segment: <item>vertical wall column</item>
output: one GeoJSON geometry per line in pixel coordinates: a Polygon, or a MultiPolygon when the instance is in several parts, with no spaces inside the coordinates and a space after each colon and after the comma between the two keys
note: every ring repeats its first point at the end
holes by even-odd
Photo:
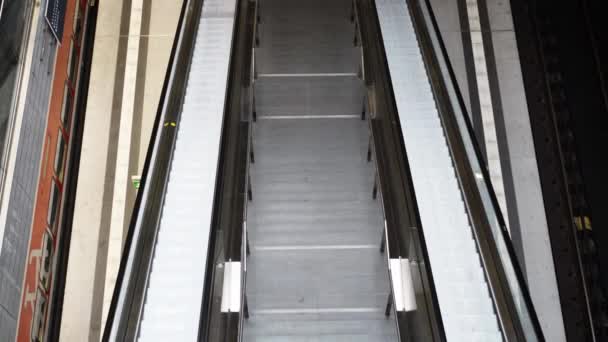
{"type": "Polygon", "coordinates": [[[90,79],[77,188],[75,200],[72,233],[66,279],[65,293],[61,324],[60,341],[98,341],[100,333],[101,300],[97,299],[103,295],[103,280],[105,276],[108,224],[107,214],[111,207],[114,170],[112,166],[113,145],[112,123],[116,116],[116,106],[113,100],[116,95],[117,71],[120,63],[119,54],[122,16],[129,14],[124,12],[122,0],[100,1],[98,12],[98,24],[96,29],[90,79]]]}
{"type": "Polygon", "coordinates": [[[108,0],[100,3],[89,92],[75,208],[60,341],[98,341],[101,337],[107,312],[111,299],[122,252],[122,247],[132,212],[136,191],[131,184],[131,176],[139,175],[143,166],[181,8],[181,1],[150,0],[108,0]]]}
{"type": "Polygon", "coordinates": [[[564,341],[565,337],[549,237],[527,105],[509,1],[495,0],[463,0],[453,1],[431,0],[448,54],[484,155],[487,156],[493,184],[499,198],[501,208],[509,224],[512,239],[529,286],[533,302],[548,341],[564,341]]]}
{"type": "MultiPolygon", "coordinates": [[[[484,84],[480,84],[480,98],[489,93],[493,109],[492,128],[497,139],[491,147],[498,159],[493,164],[489,149],[488,156],[491,172],[501,167],[504,177],[499,183],[503,190],[503,205],[507,204],[508,212],[503,208],[503,213],[510,218],[511,233],[527,282],[534,305],[547,341],[565,342],[565,333],[545,212],[541,189],[540,181],[520,63],[509,0],[467,0],[470,23],[476,23],[480,33],[472,33],[473,48],[484,52],[485,76],[484,84]],[[481,46],[475,47],[475,40],[480,40],[481,46]]],[[[493,178],[493,185],[498,188],[498,181],[493,178]]],[[[484,132],[487,126],[488,121],[484,118],[484,132]]],[[[482,99],[482,112],[485,105],[482,99]]],[[[479,62],[476,57],[476,69],[479,62]]]]}
{"type": "Polygon", "coordinates": [[[144,74],[145,81],[140,88],[142,94],[141,109],[142,115],[140,129],[141,136],[139,149],[138,172],[142,171],[149,144],[150,136],[157,111],[164,80],[177,27],[182,1],[150,0],[149,15],[144,15],[144,21],[142,25],[142,32],[146,36],[142,36],[141,45],[142,55],[140,59],[140,74],[144,74]]]}
{"type": "Polygon", "coordinates": [[[502,167],[499,153],[494,111],[493,102],[488,75],[486,56],[484,49],[484,39],[480,20],[477,0],[467,0],[467,11],[470,34],[475,70],[475,74],[480,106],[481,119],[483,130],[483,140],[481,144],[484,150],[492,184],[498,200],[500,208],[504,215],[505,224],[509,227],[509,221],[507,204],[502,173],[502,167]]]}
{"type": "MultiPolygon", "coordinates": [[[[461,21],[463,17],[461,13],[459,1],[465,0],[452,1],[440,0],[431,0],[432,7],[436,17],[442,38],[445,44],[449,59],[454,71],[458,85],[462,93],[465,104],[470,115],[476,111],[474,102],[476,97],[475,91],[470,92],[471,75],[468,74],[468,60],[465,51],[467,47],[466,42],[462,37],[468,33],[463,33],[463,27],[461,21]]],[[[467,17],[465,12],[464,18],[467,17]]]]}
{"type": "Polygon", "coordinates": [[[137,172],[137,161],[132,157],[137,155],[139,151],[133,151],[133,140],[137,126],[135,122],[136,118],[136,90],[138,83],[138,73],[143,7],[143,0],[131,0],[125,67],[123,75],[122,99],[118,131],[118,139],[115,157],[116,159],[114,176],[112,208],[110,221],[103,302],[103,309],[101,325],[103,328],[111,300],[120,262],[123,243],[127,224],[130,218],[133,205],[134,189],[130,183],[131,175],[137,172]]]}
{"type": "Polygon", "coordinates": [[[122,95],[121,113],[116,162],[110,232],[108,247],[102,322],[103,328],[112,297],[113,291],[122,254],[122,248],[130,222],[136,190],[131,183],[131,177],[141,174],[159,101],[176,29],[181,3],[158,0],[132,0],[122,95]]]}

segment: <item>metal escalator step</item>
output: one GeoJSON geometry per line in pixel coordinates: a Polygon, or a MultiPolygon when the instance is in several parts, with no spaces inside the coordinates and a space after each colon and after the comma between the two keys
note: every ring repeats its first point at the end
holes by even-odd
{"type": "Polygon", "coordinates": [[[395,341],[394,321],[384,319],[384,309],[389,291],[386,262],[379,252],[379,242],[382,220],[378,202],[371,199],[372,174],[371,165],[365,161],[368,133],[360,118],[350,119],[261,120],[256,123],[255,136],[256,162],[252,167],[254,198],[248,210],[248,227],[250,236],[251,254],[248,259],[247,293],[251,317],[245,324],[245,341],[296,340],[300,338],[333,341],[348,335],[352,340],[395,341]],[[381,322],[378,334],[365,331],[359,336],[360,327],[381,322]]]}
{"type": "Polygon", "coordinates": [[[355,115],[360,115],[363,105],[364,88],[359,78],[355,76],[313,76],[311,77],[267,77],[259,78],[255,85],[256,102],[258,116],[298,116],[355,115]]]}
{"type": "Polygon", "coordinates": [[[419,209],[440,308],[448,341],[470,341],[475,340],[494,341],[500,339],[500,333],[477,250],[466,215],[466,209],[451,161],[451,157],[430,86],[406,2],[395,0],[377,0],[376,4],[392,81],[419,209]]]}
{"type": "MultiPolygon", "coordinates": [[[[329,298],[329,295],[339,295],[345,299],[349,299],[357,303],[366,296],[370,298],[379,293],[388,293],[389,284],[386,275],[385,261],[381,258],[377,247],[373,246],[369,248],[336,249],[315,249],[283,250],[277,249],[260,251],[254,249],[252,254],[248,260],[248,293],[252,295],[265,293],[272,294],[272,298],[289,297],[296,293],[303,300],[311,300],[319,307],[324,306],[329,303],[317,303],[319,298],[329,298]]],[[[352,304],[354,302],[343,302],[340,306],[352,304]]],[[[271,302],[264,305],[272,305],[271,302]]]]}
{"type": "Polygon", "coordinates": [[[327,341],[340,341],[340,337],[344,339],[348,338],[348,341],[395,341],[395,333],[387,333],[395,323],[390,320],[383,319],[379,320],[367,320],[364,325],[358,320],[340,319],[343,317],[338,317],[338,320],[331,320],[327,319],[302,321],[297,319],[291,319],[287,318],[278,320],[268,321],[263,317],[252,316],[248,323],[250,327],[246,332],[245,337],[245,341],[267,341],[271,340],[282,341],[298,341],[298,337],[305,341],[310,341],[311,336],[324,335],[327,341]]]}
{"type": "MultiPolygon", "coordinates": [[[[256,57],[263,61],[259,63],[257,71],[260,75],[293,74],[302,74],[357,73],[360,62],[359,49],[352,46],[352,42],[343,47],[338,48],[334,47],[331,51],[324,50],[319,53],[314,52],[313,47],[307,46],[300,44],[286,44],[282,46],[270,45],[264,39],[262,47],[256,49],[256,57]],[[279,53],[275,52],[275,49],[280,49],[285,52],[279,53]]],[[[353,40],[350,36],[347,39],[353,40]]]]}
{"type": "Polygon", "coordinates": [[[355,28],[349,17],[350,2],[342,0],[336,1],[292,1],[288,0],[276,1],[271,1],[260,2],[260,15],[262,19],[258,28],[260,45],[256,50],[257,70],[259,75],[278,74],[354,73],[359,69],[360,57],[359,49],[353,45],[355,28]],[[323,11],[318,10],[323,7],[323,11]]]}
{"type": "Polygon", "coordinates": [[[182,116],[178,126],[174,157],[172,162],[156,246],[154,252],[140,327],[139,341],[165,341],[169,340],[196,341],[203,292],[210,224],[224,104],[224,91],[227,80],[234,17],[235,1],[207,0],[204,4],[197,40],[194,50],[182,116]],[[206,17],[206,15],[218,11],[224,14],[214,17],[206,17]],[[198,153],[193,153],[192,146],[199,147],[198,153]]]}

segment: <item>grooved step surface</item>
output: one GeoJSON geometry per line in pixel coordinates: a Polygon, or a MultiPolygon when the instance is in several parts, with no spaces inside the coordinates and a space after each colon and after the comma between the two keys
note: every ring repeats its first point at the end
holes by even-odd
{"type": "Polygon", "coordinates": [[[247,265],[247,294],[251,318],[244,323],[244,341],[396,341],[396,327],[394,319],[384,317],[384,310],[390,289],[386,256],[379,252],[383,221],[378,203],[372,199],[373,174],[372,164],[366,162],[368,136],[367,123],[360,119],[364,101],[364,88],[357,74],[361,58],[360,51],[353,43],[355,29],[350,20],[350,0],[260,0],[260,46],[255,50],[258,76],[255,86],[257,121],[254,126],[255,163],[250,168],[254,200],[249,203],[247,223],[251,252],[247,265]]]}
{"type": "Polygon", "coordinates": [[[394,319],[384,317],[384,310],[389,292],[388,271],[384,255],[379,252],[382,223],[381,212],[377,202],[370,197],[373,181],[372,164],[366,162],[367,138],[367,123],[357,118],[335,119],[320,118],[316,119],[272,119],[260,120],[255,124],[254,141],[256,160],[251,169],[254,198],[248,210],[248,223],[251,251],[247,267],[247,293],[251,318],[245,324],[245,341],[394,341],[396,335],[394,319]]]}
{"type": "Polygon", "coordinates": [[[314,76],[270,77],[258,77],[255,88],[257,116],[278,116],[327,115],[360,115],[363,107],[364,88],[358,76],[314,76]]]}
{"type": "Polygon", "coordinates": [[[215,189],[217,164],[219,154],[224,107],[225,90],[227,82],[236,0],[205,0],[196,39],[181,117],[179,123],[173,159],[171,165],[157,241],[154,252],[139,332],[139,341],[197,341],[204,285],[206,262],[215,189]]]}
{"type": "Polygon", "coordinates": [[[269,314],[278,313],[308,315],[319,318],[325,315],[344,316],[348,314],[359,317],[382,317],[382,311],[386,302],[389,289],[386,268],[378,250],[373,247],[365,249],[308,250],[283,251],[279,250],[265,251],[257,250],[248,265],[249,271],[248,299],[254,316],[257,312],[269,314]]]}
{"type": "Polygon", "coordinates": [[[364,87],[357,75],[361,58],[360,49],[354,45],[354,26],[350,19],[351,2],[347,0],[333,0],[329,1],[315,0],[310,1],[288,0],[260,0],[259,5],[260,22],[259,27],[259,47],[255,49],[256,59],[256,71],[259,76],[255,86],[257,116],[349,115],[360,115],[363,108],[364,87]]]}
{"type": "Polygon", "coordinates": [[[401,0],[376,0],[377,9],[396,101],[418,205],[443,322],[448,341],[503,341],[479,257],[454,169],[436,106],[406,2],[401,0]]]}
{"type": "Polygon", "coordinates": [[[365,160],[367,127],[360,119],[311,119],[307,120],[260,120],[255,126],[255,138],[256,162],[252,169],[252,178],[255,200],[250,203],[248,222],[257,228],[249,233],[251,241],[256,245],[322,245],[378,243],[382,224],[379,207],[370,196],[373,183],[373,170],[365,160]]]}
{"type": "Polygon", "coordinates": [[[261,0],[260,5],[260,14],[261,20],[259,36],[260,45],[256,51],[258,62],[257,66],[259,74],[272,73],[355,73],[358,68],[360,56],[357,49],[354,45],[354,27],[350,21],[350,0],[332,0],[328,1],[316,0],[309,1],[291,0],[261,0]]]}
{"type": "Polygon", "coordinates": [[[361,320],[343,319],[333,320],[328,318],[319,320],[299,321],[293,321],[279,320],[270,322],[264,321],[260,322],[258,318],[252,317],[247,323],[247,328],[245,336],[245,341],[266,342],[282,342],[286,341],[293,342],[366,342],[391,342],[395,341],[395,335],[386,333],[394,328],[394,323],[391,319],[379,320],[371,320],[362,324],[361,320]],[[311,332],[315,332],[315,336],[311,336],[311,332]]]}

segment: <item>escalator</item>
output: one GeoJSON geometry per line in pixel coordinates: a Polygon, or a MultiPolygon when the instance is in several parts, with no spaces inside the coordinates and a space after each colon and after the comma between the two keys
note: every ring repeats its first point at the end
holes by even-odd
{"type": "Polygon", "coordinates": [[[254,125],[253,138],[255,162],[250,169],[253,199],[248,206],[248,228],[251,251],[247,265],[247,295],[250,317],[244,324],[244,341],[265,341],[269,339],[289,341],[305,341],[315,338],[324,341],[339,341],[350,339],[357,341],[397,341],[394,321],[385,317],[384,312],[390,290],[386,261],[379,252],[383,224],[380,206],[372,198],[373,164],[366,161],[368,138],[367,122],[361,119],[364,102],[365,87],[358,73],[361,57],[360,49],[353,44],[355,25],[350,19],[350,0],[323,1],[265,0],[259,6],[258,45],[255,49],[256,65],[255,95],[257,120],[254,125]]]}
{"type": "Polygon", "coordinates": [[[503,341],[540,341],[544,340],[482,161],[428,0],[256,0],[185,0],[166,79],[104,335],[107,341],[503,341]]]}

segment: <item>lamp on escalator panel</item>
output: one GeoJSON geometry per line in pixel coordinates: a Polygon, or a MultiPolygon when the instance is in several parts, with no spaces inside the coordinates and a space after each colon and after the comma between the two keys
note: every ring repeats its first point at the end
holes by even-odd
{"type": "Polygon", "coordinates": [[[393,291],[395,310],[398,312],[404,312],[413,311],[417,309],[417,307],[410,266],[409,259],[389,259],[389,266],[393,291]]]}

